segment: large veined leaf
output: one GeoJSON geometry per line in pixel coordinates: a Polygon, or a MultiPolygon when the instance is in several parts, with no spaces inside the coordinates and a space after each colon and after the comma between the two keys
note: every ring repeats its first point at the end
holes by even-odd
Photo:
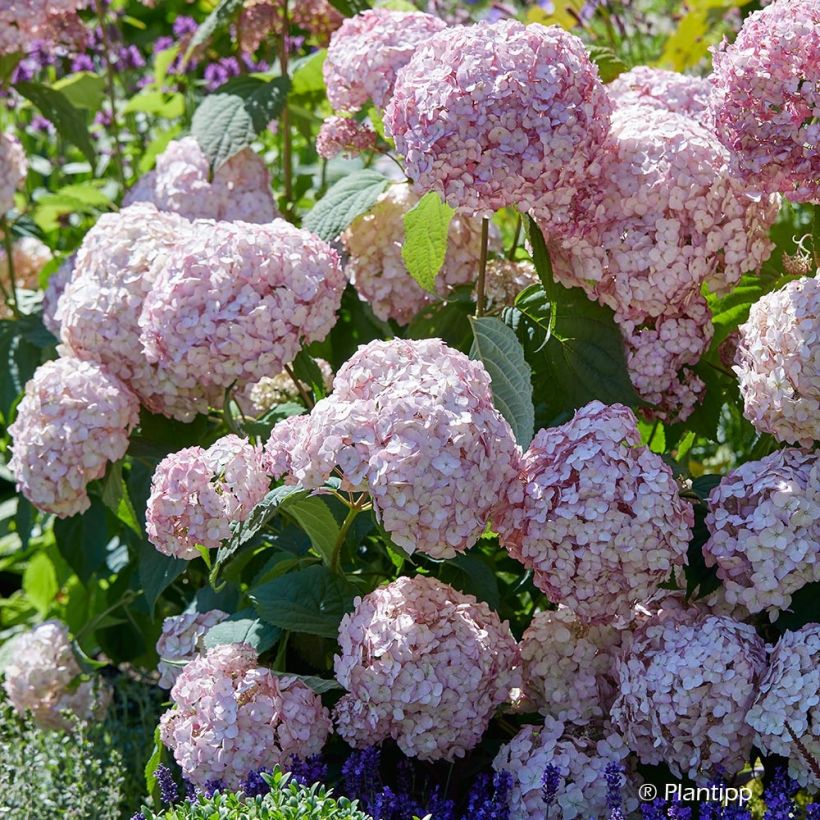
{"type": "Polygon", "coordinates": [[[162,592],[185,571],[189,562],[183,559],[170,557],[158,552],[149,542],[143,539],[136,540],[138,554],[137,558],[140,583],[152,614],[157,600],[162,592]]]}
{"type": "Polygon", "coordinates": [[[404,216],[404,240],[402,248],[402,258],[409,273],[421,287],[431,293],[436,293],[435,280],[444,263],[447,249],[449,226],[455,210],[444,203],[436,192],[428,192],[404,216]]]}
{"type": "Polygon", "coordinates": [[[319,496],[307,496],[290,500],[287,506],[287,514],[296,520],[299,525],[308,535],[314,548],[326,564],[331,564],[335,546],[340,533],[340,527],[326,503],[319,496]]]}
{"type": "Polygon", "coordinates": [[[259,619],[254,610],[249,608],[235,613],[224,621],[210,628],[203,641],[206,648],[228,643],[245,643],[251,646],[260,654],[273,646],[282,634],[280,629],[259,619]]]}
{"type": "Polygon", "coordinates": [[[101,75],[83,71],[68,75],[55,82],[51,88],[60,91],[77,108],[82,108],[93,112],[99,110],[105,95],[105,81],[101,75]]]}

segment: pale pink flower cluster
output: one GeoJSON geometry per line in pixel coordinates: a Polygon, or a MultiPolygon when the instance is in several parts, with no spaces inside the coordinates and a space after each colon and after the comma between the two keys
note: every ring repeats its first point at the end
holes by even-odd
{"type": "Polygon", "coordinates": [[[45,729],[71,729],[72,721],[63,713],[68,712],[81,721],[97,720],[103,717],[111,698],[111,689],[98,677],[73,684],[82,671],[74,655],[67,627],[60,621],[50,620],[12,639],[12,645],[9,649],[9,663],[5,666],[3,687],[13,708],[21,715],[30,712],[35,722],[45,729]]]}
{"type": "Polygon", "coordinates": [[[489,376],[483,365],[452,349],[437,339],[417,341],[394,339],[388,342],[376,341],[361,347],[336,374],[333,394],[317,403],[309,415],[290,418],[276,426],[266,447],[271,472],[275,478],[287,473],[289,479],[311,489],[321,487],[338,466],[345,490],[370,491],[377,518],[396,544],[411,553],[416,549],[438,559],[448,558],[471,547],[485,529],[486,523],[504,499],[505,490],[518,471],[520,452],[509,426],[493,405],[489,376]]]}
{"type": "Polygon", "coordinates": [[[471,215],[489,216],[508,205],[526,211],[532,208],[546,224],[565,227],[573,218],[574,200],[609,130],[612,104],[580,39],[555,26],[524,25],[514,20],[451,28],[426,39],[397,77],[393,98],[386,109],[385,126],[405,160],[405,169],[420,193],[435,189],[447,203],[471,215]]]}
{"type": "Polygon", "coordinates": [[[339,632],[340,654],[333,659],[337,680],[349,691],[336,706],[335,716],[338,733],[355,748],[364,748],[392,737],[406,755],[424,760],[455,760],[478,744],[496,708],[509,699],[511,690],[518,685],[518,648],[508,626],[487,605],[428,576],[403,577],[355,601],[355,611],[343,618],[339,632]]]}
{"type": "Polygon", "coordinates": [[[272,2],[268,0],[244,0],[238,19],[237,30],[237,39],[241,50],[249,54],[253,54],[267,38],[273,35],[279,36],[281,31],[284,18],[284,4],[279,0],[272,2]]]}
{"type": "MultiPolygon", "coordinates": [[[[0,214],[4,214],[13,207],[15,193],[25,178],[28,170],[28,165],[24,150],[15,136],[10,132],[0,132],[0,214]]],[[[0,53],[3,53],[2,42],[2,34],[0,34],[0,53]]]]}
{"type": "Polygon", "coordinates": [[[766,647],[752,626],[740,623],[724,616],[707,615],[700,618],[684,617],[652,618],[637,631],[627,652],[617,662],[619,693],[611,711],[612,719],[630,748],[646,764],[666,763],[675,776],[687,776],[700,783],[707,782],[717,774],[733,775],[742,768],[751,751],[753,732],[745,722],[745,716],[753,702],[759,681],[766,668],[766,647]]]}
{"type": "Polygon", "coordinates": [[[231,434],[221,438],[207,449],[197,446],[186,448],[165,457],[158,465],[154,474],[146,511],[146,532],[151,543],[164,554],[190,560],[199,556],[197,544],[209,549],[216,548],[231,535],[231,522],[245,521],[255,505],[267,494],[270,483],[264,469],[262,448],[231,434]]]}
{"type": "Polygon", "coordinates": [[[138,422],[138,401],[131,391],[116,377],[97,364],[72,358],[61,358],[40,366],[27,384],[14,421],[9,427],[12,456],[9,466],[17,481],[17,488],[34,506],[62,518],[85,511],[91,505],[86,489],[90,481],[103,477],[107,464],[123,457],[127,449],[129,433],[138,422]]]}
{"type": "Polygon", "coordinates": [[[618,107],[639,104],[689,116],[698,122],[709,127],[713,127],[713,115],[710,103],[711,87],[708,79],[647,66],[638,66],[618,76],[618,77],[607,85],[607,91],[618,107]]]}
{"type": "Polygon", "coordinates": [[[279,372],[296,357],[302,345],[325,337],[334,324],[345,282],[337,252],[316,236],[279,219],[263,225],[238,222],[204,223],[176,246],[171,257],[163,260],[139,317],[142,345],[148,360],[170,370],[176,383],[192,389],[201,384],[220,391],[239,381],[239,386],[279,372]]]}
{"type": "Polygon", "coordinates": [[[160,658],[157,669],[160,674],[158,685],[165,689],[171,689],[184,668],[176,664],[193,660],[203,649],[202,641],[209,630],[229,617],[229,614],[218,609],[202,612],[183,613],[177,616],[166,617],[163,621],[161,634],[156,644],[156,651],[160,658]]]}
{"type": "Polygon", "coordinates": [[[8,0],[4,0],[0,5],[0,55],[18,52],[26,53],[37,41],[62,41],[68,35],[70,39],[77,37],[77,29],[82,29],[82,24],[76,14],[77,10],[86,4],[81,0],[8,0]]]}
{"type": "Polygon", "coordinates": [[[327,47],[334,32],[343,24],[345,17],[327,0],[296,0],[293,6],[292,15],[292,20],[299,27],[309,32],[320,47],[327,47]]]}
{"type": "MultiPolygon", "coordinates": [[[[370,304],[376,316],[383,320],[392,319],[406,325],[424,307],[437,298],[423,289],[410,275],[401,256],[404,239],[404,215],[420,200],[407,184],[392,185],[379,199],[370,211],[356,219],[341,237],[350,257],[346,265],[346,273],[362,298],[370,304]]],[[[476,279],[481,249],[481,220],[456,214],[449,225],[447,248],[444,263],[436,278],[436,291],[441,296],[446,296],[456,286],[471,283],[476,279]]],[[[499,247],[498,230],[492,231],[492,248],[499,247]]]]}
{"type": "MultiPolygon", "coordinates": [[[[27,236],[17,239],[12,246],[12,263],[16,287],[32,290],[38,290],[38,275],[47,262],[52,259],[52,254],[48,246],[34,236],[27,236]]],[[[7,288],[11,285],[10,274],[5,249],[0,248],[0,279],[7,288]]]]}
{"type": "Polygon", "coordinates": [[[126,195],[124,201],[125,206],[138,202],[151,202],[158,210],[173,212],[189,219],[207,219],[253,223],[269,223],[279,216],[273,197],[269,173],[263,160],[249,148],[237,153],[215,171],[211,180],[209,162],[195,137],[186,137],[180,140],[173,140],[157,158],[155,169],[144,176],[126,195]]]}
{"type": "Polygon", "coordinates": [[[215,647],[187,664],[170,692],[174,706],[160,719],[160,734],[163,744],[171,750],[185,777],[200,788],[209,780],[221,780],[228,789],[235,790],[250,772],[279,764],[286,765],[294,756],[303,759],[319,754],[332,728],[330,718],[319,697],[306,685],[295,677],[277,676],[269,669],[257,665],[256,652],[246,644],[226,644],[215,647]]]}
{"type": "Polygon", "coordinates": [[[747,322],[741,326],[735,368],[744,402],[744,414],[758,431],[770,433],[780,441],[810,447],[814,440],[820,439],[820,277],[793,280],[779,290],[765,295],[751,307],[747,322]]]}
{"type": "Polygon", "coordinates": [[[59,338],[61,331],[61,322],[57,317],[60,300],[68,284],[72,278],[77,254],[71,254],[61,263],[59,267],[50,277],[43,296],[42,311],[42,319],[45,326],[55,337],[59,338]]]}
{"type": "Polygon", "coordinates": [[[709,495],[709,512],[705,521],[711,536],[702,548],[707,566],[716,566],[728,602],[742,604],[752,613],[767,610],[774,621],[780,610],[789,609],[793,593],[808,583],[820,581],[820,464],[817,455],[795,449],[782,449],[758,461],[746,462],[722,479],[709,495]]]}
{"type": "Polygon", "coordinates": [[[781,193],[796,201],[820,201],[820,121],[816,115],[820,106],[820,0],[777,0],[766,8],[748,16],[733,44],[724,43],[713,51],[714,106],[717,133],[732,155],[733,170],[757,190],[781,193]]]}
{"type": "MultiPolygon", "coordinates": [[[[612,763],[626,764],[629,751],[620,735],[607,723],[577,730],[548,715],[541,726],[526,725],[511,740],[501,748],[493,762],[493,767],[497,772],[507,771],[513,776],[513,784],[510,796],[510,820],[542,820],[547,816],[568,819],[608,816],[606,769],[612,763]],[[550,815],[543,797],[542,780],[547,765],[555,766],[560,773],[561,781],[550,815]]],[[[623,809],[630,818],[637,811],[639,804],[633,787],[627,782],[622,792],[623,809]]]]}
{"type": "Polygon", "coordinates": [[[712,132],[688,116],[639,105],[618,108],[613,115],[609,140],[600,157],[600,178],[588,212],[582,220],[582,237],[551,244],[556,277],[566,286],[581,286],[589,296],[615,309],[617,320],[641,321],[675,311],[699,294],[704,282],[716,293],[726,293],[744,273],[757,269],[769,256],[773,247],[767,232],[777,215],[778,197],[752,197],[729,172],[728,154],[712,132]]]}
{"type": "MultiPolygon", "coordinates": [[[[300,400],[300,392],[290,375],[285,370],[273,377],[263,377],[260,381],[246,386],[238,393],[236,397],[243,412],[257,418],[278,405],[289,402],[294,402],[300,400]]],[[[314,360],[321,371],[326,392],[332,390],[333,372],[330,364],[323,359],[314,360]]],[[[303,388],[308,392],[311,387],[303,384],[303,388]]]]}
{"type": "Polygon", "coordinates": [[[447,27],[444,22],[430,14],[382,9],[371,9],[344,21],[338,30],[332,35],[323,69],[328,98],[332,107],[337,111],[354,112],[364,107],[370,99],[378,109],[384,108],[391,96],[398,71],[406,65],[419,45],[428,42],[433,35],[447,27]]]}
{"type": "Polygon", "coordinates": [[[796,631],[786,631],[779,640],[770,655],[769,666],[759,685],[759,691],[752,707],[746,717],[747,723],[755,730],[755,744],[767,753],[781,755],[789,758],[789,773],[803,786],[811,790],[820,788],[820,780],[792,739],[787,724],[815,761],[820,759],[820,624],[811,623],[796,631]]]}
{"type": "Polygon", "coordinates": [[[505,259],[493,259],[488,261],[486,271],[485,290],[486,308],[490,311],[499,311],[506,306],[512,306],[519,293],[529,286],[539,282],[534,266],[530,261],[512,261],[505,259]]]}
{"type": "Polygon", "coordinates": [[[327,117],[323,122],[316,138],[316,150],[319,156],[329,160],[343,153],[347,156],[352,157],[374,149],[376,145],[377,136],[375,131],[367,124],[348,117],[334,116],[327,117]]]}
{"type": "Polygon", "coordinates": [[[574,418],[561,426],[539,430],[524,457],[519,480],[509,488],[509,502],[493,520],[501,542],[517,560],[534,571],[534,583],[555,603],[565,603],[583,622],[606,623],[618,616],[629,617],[634,604],[648,597],[677,568],[685,564],[694,518],[692,506],[681,498],[672,471],[658,455],[641,445],[636,418],[630,409],[620,404],[607,406],[595,400],[576,412],[574,418]]]}

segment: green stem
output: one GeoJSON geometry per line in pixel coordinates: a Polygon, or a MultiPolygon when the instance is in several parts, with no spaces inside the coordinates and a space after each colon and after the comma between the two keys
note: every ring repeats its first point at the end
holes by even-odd
{"type": "Polygon", "coordinates": [[[0,221],[0,227],[3,233],[3,244],[6,260],[6,267],[8,271],[11,291],[9,294],[5,287],[0,281],[0,286],[5,301],[15,317],[19,318],[21,314],[18,308],[16,282],[13,255],[13,242],[7,219],[4,215],[0,221]]]}
{"type": "Polygon", "coordinates": [[[660,421],[656,419],[653,426],[649,437],[647,442],[647,446],[651,451],[651,446],[654,440],[655,435],[658,429],[660,421]]]}
{"type": "Polygon", "coordinates": [[[477,318],[483,316],[485,311],[485,295],[486,273],[488,251],[489,233],[489,218],[485,217],[482,221],[481,246],[478,277],[476,287],[476,306],[475,315],[477,318]]]}
{"type": "Polygon", "coordinates": [[[517,218],[516,226],[512,244],[508,252],[507,257],[508,261],[513,261],[519,244],[523,221],[521,213],[519,211],[517,218]]]}
{"type": "Polygon", "coordinates": [[[296,376],[290,365],[285,365],[284,369],[292,380],[308,410],[312,410],[315,405],[314,401],[308,394],[300,380],[296,376]]]}
{"type": "Polygon", "coordinates": [[[360,513],[361,508],[355,505],[351,505],[341,527],[334,546],[330,568],[333,573],[340,573],[341,567],[341,552],[344,542],[352,524],[356,517],[360,513]]]}
{"type": "Polygon", "coordinates": [[[80,638],[87,633],[92,632],[100,622],[112,612],[119,608],[131,602],[136,597],[136,593],[132,590],[128,590],[119,601],[104,610],[84,625],[74,636],[74,640],[79,642],[80,638]]]}

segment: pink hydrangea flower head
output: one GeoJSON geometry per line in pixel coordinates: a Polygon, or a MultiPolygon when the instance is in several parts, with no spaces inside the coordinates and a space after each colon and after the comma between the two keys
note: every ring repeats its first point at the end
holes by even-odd
{"type": "MultiPolygon", "coordinates": [[[[434,301],[436,297],[423,289],[410,275],[401,256],[404,239],[404,216],[420,199],[407,184],[392,185],[381,197],[371,210],[356,219],[342,235],[342,240],[350,256],[345,271],[361,297],[369,303],[377,317],[383,320],[393,319],[405,325],[423,308],[434,301]]],[[[456,214],[450,222],[446,255],[443,266],[436,278],[436,290],[443,298],[455,287],[473,282],[476,278],[481,250],[481,220],[456,214]]],[[[494,249],[500,246],[499,232],[493,229],[490,246],[494,249]]]]}
{"type": "Polygon", "coordinates": [[[347,156],[354,157],[362,153],[373,150],[376,145],[377,136],[375,131],[367,124],[348,117],[331,116],[323,121],[316,139],[316,149],[319,156],[329,160],[343,153],[347,156]]]}
{"type": "MultiPolygon", "coordinates": [[[[547,816],[547,806],[543,798],[542,780],[546,766],[551,765],[558,769],[561,781],[550,815],[568,820],[608,816],[606,769],[612,762],[626,766],[629,751],[623,740],[608,723],[597,723],[582,730],[574,729],[549,715],[541,726],[527,725],[500,749],[493,763],[494,770],[510,772],[514,780],[510,796],[510,820],[541,820],[547,816]]],[[[633,816],[639,805],[635,790],[628,778],[622,791],[622,804],[627,816],[633,816]]]]}
{"type": "Polygon", "coordinates": [[[817,455],[796,449],[782,449],[758,461],[747,462],[730,473],[711,491],[706,524],[711,536],[702,548],[707,566],[716,566],[728,602],[741,604],[752,613],[768,611],[773,620],[781,610],[790,608],[792,594],[805,585],[820,580],[820,464],[817,455]]]}
{"type": "Polygon", "coordinates": [[[777,0],[764,9],[748,16],[733,44],[723,43],[713,51],[713,104],[718,136],[731,153],[733,171],[741,176],[752,187],[763,192],[780,193],[795,201],[820,201],[820,123],[816,114],[820,106],[820,0],[777,0]]]}
{"type": "Polygon", "coordinates": [[[295,0],[292,11],[292,20],[300,28],[310,33],[317,44],[321,47],[327,47],[333,34],[345,22],[345,17],[327,0],[295,0]]]}
{"type": "Polygon", "coordinates": [[[250,149],[245,149],[232,157],[215,171],[211,180],[208,160],[194,137],[186,137],[180,140],[171,141],[166,149],[157,157],[155,170],[146,175],[125,197],[124,205],[146,201],[155,205],[158,210],[176,213],[189,219],[211,219],[221,221],[239,221],[251,223],[268,223],[280,216],[274,202],[269,173],[263,160],[250,149]]]}
{"type": "Polygon", "coordinates": [[[271,670],[257,665],[256,652],[246,644],[223,644],[188,662],[170,692],[174,706],[160,719],[160,734],[163,744],[172,751],[186,778],[201,788],[208,780],[219,780],[234,791],[250,771],[290,762],[293,757],[305,759],[321,752],[332,726],[328,712],[322,705],[319,696],[297,678],[276,675],[271,670]]]}
{"type": "Polygon", "coordinates": [[[157,669],[161,675],[157,685],[167,690],[172,688],[182,670],[178,663],[190,661],[203,651],[203,638],[211,628],[228,618],[229,614],[218,609],[202,612],[194,612],[168,617],[163,620],[162,632],[156,644],[156,651],[160,658],[157,669]]]}
{"type": "Polygon", "coordinates": [[[571,219],[573,200],[609,129],[611,102],[580,40],[556,26],[524,25],[514,20],[451,28],[425,40],[399,75],[385,117],[385,126],[405,160],[406,171],[420,193],[435,189],[448,204],[469,214],[487,216],[506,206],[535,210],[546,224],[565,225],[571,219]]]}
{"type": "Polygon", "coordinates": [[[237,38],[241,51],[252,55],[268,37],[280,35],[284,18],[283,9],[284,4],[279,0],[272,2],[268,0],[244,0],[238,19],[237,32],[237,38]]]}
{"type": "Polygon", "coordinates": [[[450,348],[438,339],[418,341],[395,339],[388,342],[376,341],[361,347],[336,374],[333,395],[317,403],[309,416],[286,420],[275,427],[266,448],[269,470],[276,477],[286,473],[289,480],[311,488],[321,487],[338,466],[345,490],[370,491],[376,515],[395,543],[411,554],[416,549],[436,559],[450,558],[474,545],[518,472],[520,453],[508,424],[493,406],[489,375],[483,365],[450,348]]]}
{"type": "Polygon", "coordinates": [[[499,311],[505,307],[512,306],[519,293],[529,286],[539,282],[534,266],[530,261],[515,261],[499,258],[488,261],[486,272],[485,288],[486,310],[491,311],[499,311]]]}
{"type": "Polygon", "coordinates": [[[71,729],[72,721],[63,713],[68,712],[81,721],[98,720],[103,717],[111,698],[111,689],[98,677],[72,685],[82,672],[74,655],[67,627],[61,621],[51,620],[13,638],[9,656],[10,662],[5,666],[3,687],[13,708],[22,716],[29,712],[38,726],[50,729],[71,729]]]}
{"type": "MultiPolygon", "coordinates": [[[[52,259],[52,254],[48,246],[34,236],[25,236],[16,240],[12,246],[12,264],[14,275],[14,283],[18,289],[39,290],[39,274],[45,264],[52,259]]],[[[0,248],[0,280],[6,291],[11,291],[11,272],[8,265],[5,249],[0,248]]],[[[0,305],[0,316],[9,315],[5,305],[0,305]]]]}
{"type": "Polygon", "coordinates": [[[18,490],[37,508],[63,518],[85,511],[91,505],[85,488],[93,480],[103,477],[108,463],[121,459],[128,448],[128,436],[137,423],[139,407],[136,397],[121,381],[97,364],[72,358],[60,358],[40,366],[27,384],[14,421],[8,428],[12,439],[10,469],[16,476],[18,490]]]}
{"type": "Polygon", "coordinates": [[[80,46],[79,50],[84,49],[85,28],[75,12],[85,4],[76,0],[59,0],[59,2],[46,2],[46,0],[5,0],[0,6],[0,54],[25,53],[38,44],[60,42],[80,46]]]}
{"type": "MultiPolygon", "coordinates": [[[[290,375],[285,370],[273,377],[264,377],[258,382],[247,385],[235,396],[244,414],[253,416],[257,418],[277,406],[286,403],[295,403],[301,400],[299,389],[290,375]]],[[[315,361],[321,372],[326,393],[332,389],[333,375],[332,366],[325,360],[320,358],[315,361]]],[[[304,390],[309,391],[309,386],[302,384],[304,390]]]]}
{"type": "Polygon", "coordinates": [[[77,254],[72,254],[61,263],[59,267],[50,277],[44,293],[42,318],[45,326],[55,337],[59,338],[61,333],[61,323],[57,316],[60,300],[73,274],[77,254]]]}
{"type": "Polygon", "coordinates": [[[619,693],[611,711],[612,720],[622,733],[627,744],[645,764],[667,763],[675,777],[687,776],[700,783],[707,782],[718,773],[731,777],[743,767],[751,751],[754,731],[743,720],[754,699],[760,679],[766,668],[766,648],[753,627],[724,616],[707,615],[701,618],[652,618],[637,631],[627,653],[617,661],[619,693]]]}
{"type": "MultiPolygon", "coordinates": [[[[18,139],[10,132],[0,132],[0,214],[4,214],[13,207],[15,193],[25,178],[28,170],[28,165],[25,153],[18,139]]],[[[2,45],[2,35],[0,35],[0,53],[3,53],[2,45]]]]}
{"type": "Polygon", "coordinates": [[[192,235],[177,245],[173,258],[164,260],[151,292],[147,295],[139,320],[142,344],[148,360],[167,368],[178,383],[192,387],[198,383],[221,391],[237,382],[239,387],[279,372],[296,357],[303,344],[323,339],[333,326],[345,283],[337,252],[314,235],[280,219],[261,225],[240,222],[196,223],[192,235]]]}
{"type": "Polygon", "coordinates": [[[436,33],[446,28],[446,24],[435,16],[419,12],[407,12],[384,9],[370,9],[344,21],[332,35],[323,69],[328,98],[332,107],[337,111],[354,112],[364,107],[370,99],[378,109],[384,108],[391,96],[398,71],[406,65],[419,45],[426,42],[436,33]]]}
{"type": "Polygon", "coordinates": [[[343,617],[339,632],[340,654],[333,659],[337,680],[349,691],[336,706],[335,716],[338,733],[355,748],[363,748],[391,737],[406,755],[424,760],[455,760],[478,744],[496,708],[509,699],[511,690],[519,684],[517,645],[507,625],[485,604],[428,576],[403,577],[355,601],[355,611],[343,617]]]}
{"type": "Polygon", "coordinates": [[[176,254],[175,243],[186,245],[192,224],[175,214],[160,212],[150,203],[138,203],[111,214],[103,215],[85,237],[77,255],[72,276],[59,300],[54,320],[60,325],[63,352],[104,365],[109,372],[123,380],[152,412],[164,414],[183,421],[190,421],[196,413],[207,411],[207,393],[198,382],[181,383],[163,366],[150,363],[144,355],[140,342],[139,319],[146,297],[153,287],[157,270],[176,254]]]}
{"type": "Polygon", "coordinates": [[[691,505],[681,498],[672,471],[657,454],[640,445],[637,421],[631,409],[619,404],[610,406],[594,401],[577,411],[573,419],[562,426],[539,430],[524,456],[519,481],[510,488],[509,502],[493,522],[501,541],[513,557],[534,571],[534,583],[555,603],[566,603],[584,623],[606,623],[618,616],[629,617],[634,604],[647,598],[676,568],[685,564],[694,516],[691,505]]]}
{"type": "Polygon", "coordinates": [[[810,447],[820,436],[820,276],[792,281],[779,290],[767,294],[751,307],[748,320],[741,326],[735,368],[744,402],[744,414],[759,432],[768,432],[780,441],[810,447]]]}
{"type": "Polygon", "coordinates": [[[728,153],[710,130],[690,117],[640,105],[617,108],[612,118],[612,129],[599,161],[599,174],[590,205],[580,220],[579,236],[550,243],[556,277],[568,287],[581,286],[589,296],[613,308],[618,319],[641,321],[661,315],[699,295],[704,282],[716,293],[726,293],[744,273],[757,269],[769,256],[773,247],[768,234],[777,214],[779,199],[775,196],[752,196],[729,172],[728,153]]]}
{"type": "Polygon", "coordinates": [[[820,759],[820,624],[811,623],[796,631],[786,631],[775,646],[770,656],[768,669],[760,682],[758,694],[745,719],[755,732],[755,744],[767,753],[789,758],[789,774],[810,791],[820,788],[820,779],[813,771],[791,736],[787,724],[814,760],[820,759]]]}
{"type": "Polygon", "coordinates": [[[154,474],[146,511],[146,532],[151,543],[164,554],[190,560],[199,556],[197,545],[215,549],[231,535],[230,523],[245,520],[255,506],[267,493],[270,482],[265,472],[262,449],[232,434],[223,437],[206,450],[198,446],[189,447],[167,456],[159,463],[154,474]]]}

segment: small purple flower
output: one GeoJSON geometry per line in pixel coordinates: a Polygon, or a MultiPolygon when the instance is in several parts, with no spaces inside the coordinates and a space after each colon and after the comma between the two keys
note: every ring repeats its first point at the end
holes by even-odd
{"type": "Polygon", "coordinates": [[[152,49],[155,54],[166,50],[174,46],[175,42],[173,37],[165,35],[157,38],[154,42],[152,49]]]}
{"type": "Polygon", "coordinates": [[[360,800],[363,804],[366,810],[368,810],[376,794],[380,789],[381,785],[380,762],[381,757],[379,749],[375,746],[360,750],[353,751],[342,766],[342,775],[345,792],[352,798],[360,800]]]}
{"type": "Polygon", "coordinates": [[[624,820],[622,805],[621,792],[623,781],[623,767],[617,763],[612,762],[607,765],[605,772],[605,777],[607,785],[607,807],[609,811],[609,820],[624,820]]]}
{"type": "Polygon", "coordinates": [[[130,820],[146,820],[146,818],[144,814],[140,812],[136,812],[138,813],[133,814],[130,820]]]}
{"type": "Polygon", "coordinates": [[[642,820],[667,820],[666,807],[666,801],[659,797],[650,803],[641,803],[641,812],[642,820]]]}
{"type": "Polygon", "coordinates": [[[143,68],[145,65],[145,61],[137,46],[133,45],[123,46],[116,56],[114,61],[118,69],[123,70],[134,70],[143,68]]]}
{"type": "Polygon", "coordinates": [[[185,798],[188,803],[193,803],[196,801],[199,794],[199,790],[197,788],[192,782],[186,779],[183,779],[183,782],[185,790],[185,798]]]}
{"type": "Polygon", "coordinates": [[[326,781],[328,769],[321,755],[314,755],[304,760],[294,757],[290,764],[290,771],[292,776],[295,781],[304,786],[309,786],[315,783],[326,781]]]}
{"type": "Polygon", "coordinates": [[[437,820],[455,820],[455,805],[454,801],[446,798],[437,785],[431,795],[426,810],[416,810],[414,807],[414,814],[421,817],[428,813],[437,820]]]}
{"type": "Polygon", "coordinates": [[[193,34],[198,30],[198,23],[192,18],[188,16],[178,16],[173,23],[173,33],[176,38],[180,39],[193,34]]]}
{"type": "Polygon", "coordinates": [[[814,802],[806,807],[806,820],[820,820],[820,803],[814,802]]]}
{"type": "Polygon", "coordinates": [[[547,809],[547,817],[549,817],[549,810],[554,805],[560,785],[562,780],[559,769],[553,764],[548,764],[546,767],[542,776],[541,786],[542,790],[542,798],[547,809]]]}
{"type": "Polygon", "coordinates": [[[155,769],[154,773],[160,792],[160,798],[163,805],[170,806],[174,805],[178,800],[178,788],[176,783],[170,770],[167,766],[161,764],[155,769]]]}
{"type": "Polygon", "coordinates": [[[249,797],[264,796],[270,792],[270,787],[266,780],[262,777],[262,773],[269,773],[269,769],[261,769],[257,771],[249,771],[245,779],[240,782],[239,790],[249,797]]]}
{"type": "Polygon", "coordinates": [[[88,54],[78,54],[73,57],[71,65],[71,72],[94,71],[95,68],[93,60],[88,54]]]}
{"type": "Polygon", "coordinates": [[[207,780],[204,785],[203,790],[205,797],[210,799],[214,794],[225,790],[225,784],[221,779],[207,780]]]}
{"type": "Polygon", "coordinates": [[[763,820],[788,820],[796,816],[796,809],[791,797],[798,789],[798,784],[787,775],[785,768],[780,767],[777,771],[769,784],[764,791],[764,798],[766,809],[763,820]]]}

